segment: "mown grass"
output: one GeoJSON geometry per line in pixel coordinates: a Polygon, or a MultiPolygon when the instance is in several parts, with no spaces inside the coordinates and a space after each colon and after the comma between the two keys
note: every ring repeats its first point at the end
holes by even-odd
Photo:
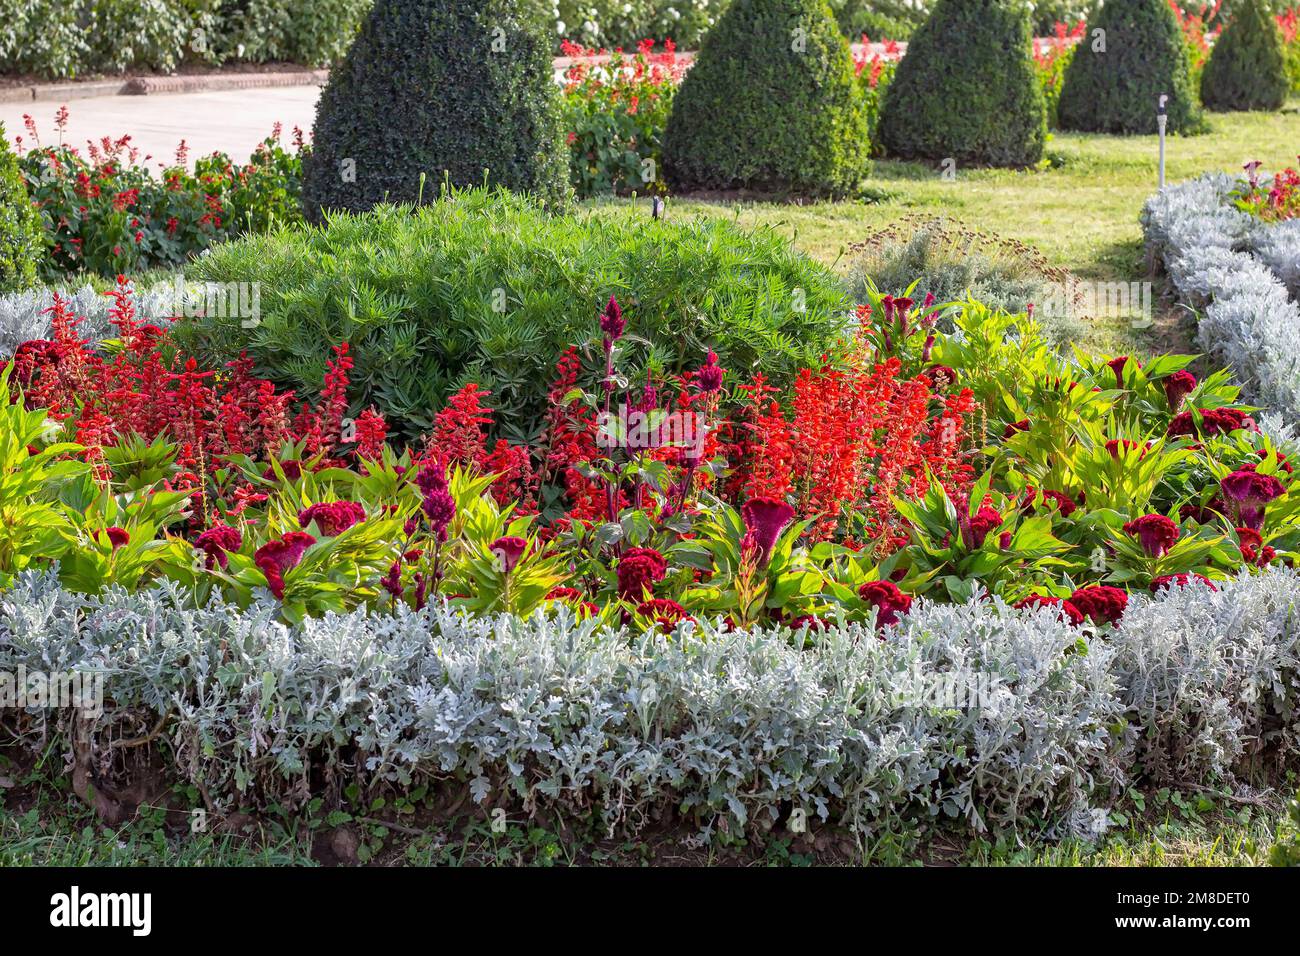
{"type": "MultiPolygon", "coordinates": [[[[850,264],[848,245],[908,214],[949,216],[977,229],[1032,244],[1054,264],[1087,281],[1138,281],[1148,276],[1139,222],[1142,205],[1158,185],[1158,141],[1156,136],[1119,137],[1056,132],[1049,141],[1047,167],[1032,171],[957,168],[954,180],[944,181],[937,166],[877,160],[868,186],[875,200],[813,203],[804,205],[669,199],[669,216],[680,217],[698,215],[731,217],[746,226],[771,226],[813,257],[846,270],[850,264]]],[[[1202,136],[1167,138],[1167,180],[1174,183],[1212,170],[1239,171],[1243,163],[1258,158],[1269,171],[1295,164],[1300,150],[1300,100],[1293,100],[1282,113],[1211,114],[1212,131],[1202,136]]],[[[1080,344],[1100,351],[1153,353],[1188,348],[1194,325],[1182,311],[1165,306],[1150,328],[1135,328],[1121,317],[1096,322],[1080,344]]],[[[638,200],[622,199],[591,203],[599,208],[628,207],[638,200]]]]}

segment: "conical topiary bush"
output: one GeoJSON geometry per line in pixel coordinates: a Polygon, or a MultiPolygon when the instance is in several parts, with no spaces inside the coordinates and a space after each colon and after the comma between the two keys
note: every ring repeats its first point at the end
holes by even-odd
{"type": "Polygon", "coordinates": [[[867,118],[854,76],[851,52],[824,0],[735,0],[703,42],[695,63],[676,94],[665,135],[663,155],[667,182],[676,190],[739,189],[807,195],[843,194],[852,190],[866,174],[869,152],[867,118]]]}
{"type": "Polygon", "coordinates": [[[1241,0],[1234,9],[1230,20],[1215,43],[1201,78],[1201,99],[1206,108],[1217,111],[1244,110],[1278,110],[1284,105],[1289,89],[1282,35],[1277,23],[1262,0],[1241,0]]]}
{"type": "Polygon", "coordinates": [[[1159,95],[1166,94],[1169,132],[1197,132],[1204,124],[1194,99],[1189,72],[1189,60],[1182,33],[1167,0],[1107,0],[1089,20],[1087,33],[1075,50],[1065,75],[1058,107],[1058,123],[1061,129],[1122,134],[1148,134],[1156,132],[1159,95]]]}
{"type": "Polygon", "coordinates": [[[25,289],[37,283],[37,264],[43,251],[38,216],[32,205],[15,156],[11,149],[3,124],[0,124],[0,293],[25,289]]]}
{"type": "Polygon", "coordinates": [[[1031,60],[1030,20],[1026,9],[1007,0],[939,0],[926,22],[915,32],[884,96],[878,134],[889,155],[936,160],[950,158],[960,164],[1024,167],[1040,161],[1046,137],[1046,106],[1031,60]]]}
{"type": "Polygon", "coordinates": [[[457,187],[489,183],[532,194],[546,203],[563,204],[569,198],[568,159],[561,128],[559,98],[548,44],[539,19],[515,0],[377,0],[344,61],[334,69],[318,104],[313,150],[304,167],[304,212],[315,221],[325,209],[363,210],[381,202],[415,201],[421,194],[421,173],[426,174],[423,199],[435,199],[445,175],[457,187]]]}

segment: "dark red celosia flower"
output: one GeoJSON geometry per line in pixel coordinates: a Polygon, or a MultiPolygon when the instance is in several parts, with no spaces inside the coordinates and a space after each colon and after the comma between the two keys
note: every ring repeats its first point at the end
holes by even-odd
{"type": "Polygon", "coordinates": [[[797,631],[805,628],[811,631],[815,631],[819,632],[827,630],[830,625],[823,619],[814,615],[806,614],[794,618],[789,621],[788,625],[792,630],[797,631]]]}
{"type": "Polygon", "coordinates": [[[1026,496],[1022,505],[1022,510],[1030,510],[1035,506],[1036,500],[1040,500],[1045,504],[1051,502],[1055,503],[1060,514],[1064,517],[1070,517],[1077,509],[1077,505],[1072,499],[1062,492],[1053,490],[1039,490],[1029,487],[1026,491],[1026,496]]]}
{"type": "Polygon", "coordinates": [[[1195,375],[1186,369],[1175,372],[1163,379],[1162,383],[1171,412],[1178,413],[1187,395],[1195,389],[1197,382],[1195,375]]]}
{"type": "Polygon", "coordinates": [[[211,571],[218,563],[223,571],[228,568],[227,552],[238,551],[242,546],[243,540],[241,530],[228,525],[217,525],[204,531],[195,539],[194,546],[206,554],[206,568],[211,571]]]}
{"type": "Polygon", "coordinates": [[[283,575],[289,570],[297,566],[306,550],[317,541],[313,536],[305,532],[297,531],[286,533],[280,541],[273,540],[258,548],[254,555],[254,563],[265,575],[268,587],[277,598],[284,598],[284,582],[283,575]]]}
{"type": "Polygon", "coordinates": [[[740,508],[746,531],[742,545],[743,550],[754,549],[759,557],[760,564],[766,564],[772,548],[781,532],[794,516],[794,509],[785,501],[774,497],[760,496],[751,498],[740,508]]]}
{"type": "Polygon", "coordinates": [[[115,526],[104,529],[114,551],[128,543],[130,539],[129,533],[124,529],[115,526]]]}
{"type": "Polygon", "coordinates": [[[653,593],[653,585],[665,576],[667,568],[666,560],[657,550],[650,548],[630,548],[621,558],[617,568],[618,590],[620,595],[628,599],[640,600],[648,593],[653,593]]]}
{"type": "Polygon", "coordinates": [[[1110,439],[1105,444],[1105,449],[1113,459],[1119,460],[1121,449],[1126,452],[1130,451],[1139,447],[1138,442],[1128,439],[1110,439]]]}
{"type": "Polygon", "coordinates": [[[622,315],[621,308],[612,294],[605,308],[600,317],[600,327],[605,336],[607,342],[611,343],[619,339],[624,333],[626,326],[626,321],[622,315]]]}
{"type": "Polygon", "coordinates": [[[1225,435],[1240,429],[1252,429],[1256,427],[1255,422],[1240,410],[1229,408],[1204,409],[1201,413],[1201,427],[1198,433],[1194,414],[1191,410],[1178,413],[1171,421],[1166,433],[1170,437],[1203,435],[1201,436],[1225,435]]]}
{"type": "Polygon", "coordinates": [[[1263,544],[1263,539],[1261,533],[1254,529],[1242,526],[1235,529],[1238,536],[1240,545],[1258,548],[1263,544]]]}
{"type": "Polygon", "coordinates": [[[557,586],[549,591],[546,596],[546,600],[557,601],[572,601],[581,600],[583,596],[582,592],[574,588],[565,586],[557,586]]]}
{"type": "MultiPolygon", "coordinates": [[[[969,528],[969,539],[965,542],[970,550],[981,548],[989,532],[1001,525],[1004,517],[994,509],[986,505],[981,505],[976,514],[970,517],[967,527],[969,528]]],[[[967,538],[965,526],[963,532],[963,537],[967,538]]]]}
{"type": "Polygon", "coordinates": [[[524,538],[516,536],[501,536],[491,543],[490,550],[497,559],[500,569],[506,574],[512,572],[527,549],[527,542],[524,538]]]}
{"type": "Polygon", "coordinates": [[[694,619],[681,604],[675,601],[667,599],[651,599],[641,603],[636,610],[638,614],[649,619],[655,624],[670,630],[678,623],[682,621],[693,621],[694,619]]]}
{"type": "Polygon", "coordinates": [[[1118,624],[1122,618],[1127,605],[1128,593],[1122,589],[1105,585],[1096,585],[1078,589],[1068,599],[1078,610],[1095,623],[1118,624]]]}
{"type": "Polygon", "coordinates": [[[701,392],[710,393],[718,391],[721,387],[725,371],[718,364],[718,357],[711,349],[707,354],[706,361],[695,373],[696,383],[701,392]]]}
{"type": "Polygon", "coordinates": [[[1263,475],[1251,470],[1239,469],[1220,480],[1220,489],[1225,499],[1236,506],[1238,520],[1240,524],[1256,530],[1262,526],[1264,515],[1264,505],[1285,494],[1285,488],[1275,476],[1263,475]]]}
{"type": "MultiPolygon", "coordinates": [[[[301,478],[302,472],[301,462],[297,460],[280,461],[279,463],[286,480],[291,481],[297,481],[301,478]]],[[[262,474],[263,478],[269,480],[275,480],[275,474],[272,467],[268,466],[262,474]]]]}
{"type": "Polygon", "coordinates": [[[863,601],[877,610],[876,625],[882,627],[898,623],[900,615],[908,613],[913,599],[900,591],[896,585],[889,581],[878,580],[865,583],[858,590],[859,596],[863,601]]]}
{"type": "Polygon", "coordinates": [[[394,561],[386,575],[380,579],[380,585],[394,598],[400,598],[404,591],[401,581],[401,561],[394,561]]]}
{"type": "Polygon", "coordinates": [[[1147,514],[1125,524],[1122,530],[1138,539],[1147,555],[1154,558],[1162,557],[1176,541],[1180,534],[1178,526],[1168,517],[1158,514],[1147,514]]]}
{"type": "Polygon", "coordinates": [[[1004,531],[999,536],[999,548],[1005,550],[1010,547],[1013,539],[1013,533],[1010,531],[1004,531]]]}
{"type": "Polygon", "coordinates": [[[1204,583],[1212,590],[1217,591],[1217,588],[1209,578],[1199,573],[1182,573],[1164,575],[1154,578],[1148,587],[1151,593],[1155,594],[1161,591],[1175,587],[1182,588],[1187,586],[1194,580],[1204,583]]]}
{"type": "Polygon", "coordinates": [[[1208,524],[1215,521],[1224,506],[1220,498],[1216,496],[1209,503],[1203,506],[1198,504],[1189,503],[1180,507],[1179,515],[1182,520],[1192,520],[1199,524],[1208,524]]]}
{"type": "Polygon", "coordinates": [[[1112,370],[1116,376],[1117,388],[1123,388],[1123,370],[1130,357],[1127,356],[1119,356],[1110,360],[1107,364],[1112,370]]]}
{"type": "MultiPolygon", "coordinates": [[[[957,383],[957,373],[951,367],[940,365],[935,365],[924,370],[923,374],[930,382],[932,387],[937,390],[943,390],[957,383]]],[[[1026,428],[1029,421],[1025,420],[1026,428]]]]}
{"type": "MultiPolygon", "coordinates": [[[[1279,464],[1278,467],[1285,473],[1290,474],[1294,474],[1294,467],[1289,463],[1287,455],[1280,452],[1275,452],[1279,464]]],[[[1256,454],[1262,459],[1267,458],[1269,453],[1267,449],[1256,449],[1256,454]]]]}
{"type": "Polygon", "coordinates": [[[356,502],[342,500],[338,501],[314,504],[300,512],[298,518],[301,527],[306,527],[314,521],[326,537],[334,537],[365,519],[366,515],[364,507],[356,502]]]}
{"type": "Polygon", "coordinates": [[[1020,609],[1043,607],[1049,607],[1055,609],[1060,617],[1077,626],[1084,622],[1085,616],[1071,601],[1052,596],[1034,594],[1030,595],[1015,603],[1013,607],[1020,609]]]}
{"type": "Polygon", "coordinates": [[[1007,424],[1002,437],[1004,441],[1012,438],[1016,433],[1026,431],[1030,429],[1030,423],[1028,418],[1007,424]]]}

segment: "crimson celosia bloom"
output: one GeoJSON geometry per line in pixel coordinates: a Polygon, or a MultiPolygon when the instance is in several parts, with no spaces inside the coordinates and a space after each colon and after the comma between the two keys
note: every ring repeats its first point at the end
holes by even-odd
{"type": "Polygon", "coordinates": [[[1199,581],[1205,584],[1212,590],[1217,591],[1217,588],[1211,580],[1202,573],[1182,573],[1164,575],[1154,578],[1148,588],[1153,594],[1176,587],[1181,588],[1188,586],[1193,581],[1199,581]]]}
{"type": "Polygon", "coordinates": [[[1264,505],[1284,495],[1286,489],[1276,477],[1262,474],[1242,468],[1224,477],[1220,482],[1220,489],[1225,499],[1235,505],[1240,524],[1256,530],[1262,526],[1264,515],[1264,505]]]}
{"type": "Polygon", "coordinates": [[[1035,506],[1037,501],[1041,501],[1045,506],[1049,503],[1055,503],[1060,514],[1064,517],[1069,517],[1078,509],[1075,501],[1062,492],[1054,490],[1037,490],[1030,486],[1026,490],[1026,496],[1022,504],[1022,510],[1032,510],[1035,506]]]}
{"type": "Polygon", "coordinates": [[[243,540],[241,530],[228,525],[217,525],[200,534],[194,541],[194,547],[206,553],[206,568],[211,571],[218,563],[223,571],[228,568],[227,552],[238,551],[242,546],[243,540]]]}
{"type": "Polygon", "coordinates": [[[1128,593],[1122,589],[1105,585],[1095,585],[1075,590],[1068,600],[1081,612],[1095,623],[1099,624],[1103,623],[1118,624],[1122,618],[1127,605],[1128,593]]]}
{"type": "Polygon", "coordinates": [[[606,341],[611,343],[620,339],[626,328],[626,321],[623,316],[621,309],[615,297],[611,295],[605,308],[600,317],[600,327],[606,338],[606,341]]]}
{"type": "Polygon", "coordinates": [[[1110,360],[1107,364],[1113,371],[1116,378],[1117,388],[1123,388],[1123,370],[1130,357],[1126,356],[1119,356],[1110,360]]]}
{"type": "Polygon", "coordinates": [[[766,564],[772,548],[781,532],[794,516],[794,509],[786,501],[769,497],[754,497],[745,502],[741,509],[741,514],[746,530],[741,550],[753,549],[757,553],[760,564],[766,564]]]}
{"type": "Polygon", "coordinates": [[[654,624],[662,626],[670,631],[680,621],[693,621],[694,619],[681,604],[675,601],[667,599],[652,599],[641,603],[637,608],[637,613],[643,617],[650,619],[654,624]]]}
{"type": "Polygon", "coordinates": [[[1127,523],[1122,527],[1125,532],[1138,538],[1144,550],[1151,558],[1162,557],[1176,541],[1180,534],[1178,526],[1166,516],[1157,514],[1148,514],[1127,523]]]}
{"type": "Polygon", "coordinates": [[[1198,383],[1194,374],[1186,370],[1180,370],[1164,378],[1162,383],[1169,406],[1173,412],[1178,413],[1187,395],[1193,391],[1198,383]]]}
{"type": "Polygon", "coordinates": [[[796,631],[804,629],[820,632],[826,630],[831,626],[823,619],[811,614],[806,614],[795,617],[788,622],[788,627],[792,630],[796,631]]]}
{"type": "Polygon", "coordinates": [[[1030,423],[1028,418],[1009,423],[1004,430],[1003,437],[1004,441],[1012,438],[1016,433],[1026,431],[1030,429],[1030,423]]]}
{"type": "Polygon", "coordinates": [[[305,551],[317,541],[313,536],[304,532],[298,531],[286,533],[281,540],[269,542],[258,549],[254,555],[254,563],[265,575],[268,587],[277,598],[284,598],[284,582],[283,575],[299,564],[305,551]]]}
{"type": "Polygon", "coordinates": [[[895,584],[889,581],[878,580],[865,583],[859,589],[858,594],[863,601],[877,610],[876,625],[880,627],[896,624],[901,614],[905,614],[911,609],[912,597],[901,592],[895,584]]]}
{"type": "Polygon", "coordinates": [[[114,551],[128,543],[130,539],[129,533],[124,529],[115,526],[105,529],[105,533],[109,540],[114,551]]]}
{"type": "Polygon", "coordinates": [[[491,551],[496,558],[503,573],[508,574],[515,568],[527,548],[527,540],[517,536],[502,536],[493,541],[490,547],[491,551]]]}
{"type": "Polygon", "coordinates": [[[981,548],[989,532],[1001,525],[1004,519],[1002,515],[994,509],[986,505],[981,505],[975,515],[963,519],[959,517],[959,521],[963,542],[969,550],[981,548]]]}
{"type": "Polygon", "coordinates": [[[1017,602],[1012,606],[1018,609],[1026,609],[1042,607],[1053,608],[1061,618],[1076,626],[1084,622],[1085,616],[1071,601],[1052,596],[1034,594],[1026,597],[1017,602]]]}
{"type": "Polygon", "coordinates": [[[617,568],[618,592],[623,598],[640,600],[648,593],[653,593],[653,584],[663,579],[667,569],[666,561],[660,552],[651,548],[631,548],[621,557],[617,568]]]}
{"type": "Polygon", "coordinates": [[[721,387],[725,370],[718,365],[718,356],[710,349],[704,364],[695,373],[696,382],[701,392],[710,393],[718,391],[721,387]]]}
{"type": "Polygon", "coordinates": [[[1230,408],[1217,408],[1202,410],[1199,433],[1193,411],[1179,412],[1171,421],[1166,433],[1170,437],[1204,435],[1202,436],[1225,435],[1240,429],[1256,429],[1255,421],[1239,410],[1230,408]]]}
{"type": "Polygon", "coordinates": [[[314,521],[326,537],[334,537],[366,518],[366,513],[363,506],[355,502],[343,500],[339,501],[314,504],[300,512],[298,519],[304,529],[314,521]]]}

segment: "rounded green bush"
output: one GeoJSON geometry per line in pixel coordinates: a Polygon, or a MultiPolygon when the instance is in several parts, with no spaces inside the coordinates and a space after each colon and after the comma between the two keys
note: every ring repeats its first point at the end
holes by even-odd
{"type": "Polygon", "coordinates": [[[824,0],[735,0],[705,40],[676,97],[665,134],[664,173],[673,190],[742,189],[784,194],[828,195],[849,193],[860,183],[868,168],[869,145],[866,112],[855,81],[851,52],[824,0]]]}
{"type": "Polygon", "coordinates": [[[1160,94],[1167,94],[1168,132],[1199,132],[1205,124],[1193,97],[1188,52],[1175,16],[1166,0],[1109,0],[1089,20],[1086,35],[1077,47],[1067,68],[1058,107],[1058,123],[1061,129],[1118,134],[1149,134],[1157,132],[1157,107],[1160,94]]]}
{"type": "Polygon", "coordinates": [[[513,0],[377,0],[347,56],[334,70],[318,104],[313,152],[304,165],[304,214],[316,222],[323,210],[361,211],[382,202],[414,202],[435,197],[444,178],[457,187],[488,183],[531,194],[546,204],[564,205],[570,198],[568,158],[561,127],[559,93],[553,79],[549,43],[536,16],[522,16],[513,0]]]}
{"type": "Polygon", "coordinates": [[[1277,23],[1262,0],[1241,0],[1214,46],[1201,78],[1201,98],[1206,108],[1216,111],[1249,110],[1278,110],[1284,105],[1289,89],[1282,35],[1277,23]]]}
{"type": "Polygon", "coordinates": [[[815,366],[848,329],[850,303],[836,274],[792,249],[788,240],[768,229],[746,232],[723,220],[654,220],[644,210],[554,215],[505,190],[460,190],[422,208],[382,206],[366,214],[331,214],[322,226],[290,228],[216,245],[187,271],[187,279],[259,284],[260,321],[245,324],[219,315],[183,319],[174,329],[183,346],[209,362],[229,361],[246,349],[264,375],[308,398],[319,391],[331,345],[347,340],[356,363],[351,380],[359,408],[374,403],[405,438],[423,434],[452,391],[471,380],[488,389],[509,437],[532,438],[542,423],[558,356],[571,345],[594,345],[586,354],[600,360],[597,312],[614,294],[628,317],[623,368],[644,368],[657,378],[697,368],[711,346],[725,367],[745,376],[761,372],[777,386],[789,384],[800,367],[815,366]]]}
{"type": "Polygon", "coordinates": [[[0,122],[0,292],[17,291],[35,285],[37,277],[37,268],[43,248],[38,215],[32,205],[15,156],[10,147],[4,127],[0,122]]]}
{"type": "Polygon", "coordinates": [[[1046,136],[1046,107],[1031,59],[1030,23],[1026,9],[1005,0],[939,0],[928,20],[913,35],[884,97],[878,135],[888,153],[902,158],[951,159],[961,164],[1015,167],[1031,166],[1041,160],[1046,136]]]}

